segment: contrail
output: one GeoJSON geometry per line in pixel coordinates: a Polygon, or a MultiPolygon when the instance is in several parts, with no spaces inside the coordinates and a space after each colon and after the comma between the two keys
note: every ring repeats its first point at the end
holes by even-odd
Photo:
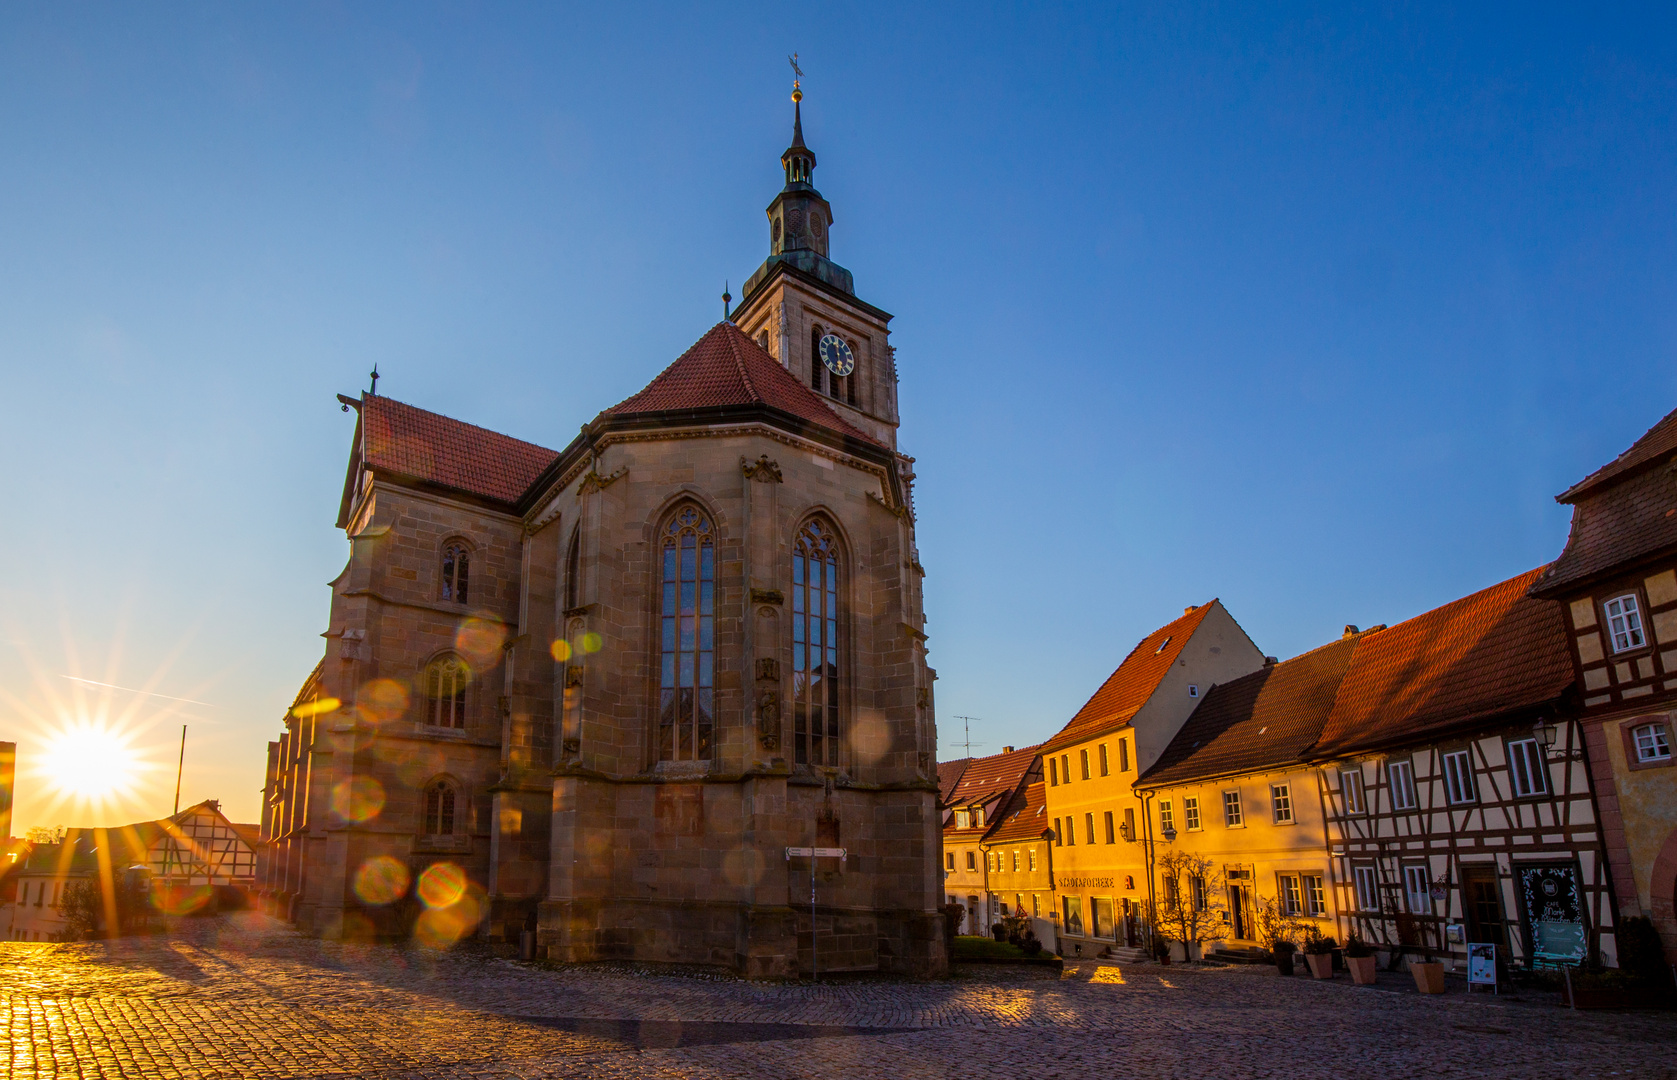
{"type": "Polygon", "coordinates": [[[119,690],[126,692],[195,704],[212,708],[216,708],[213,704],[191,699],[155,693],[116,685],[78,677],[61,673],[61,677],[82,683],[119,690]]]}

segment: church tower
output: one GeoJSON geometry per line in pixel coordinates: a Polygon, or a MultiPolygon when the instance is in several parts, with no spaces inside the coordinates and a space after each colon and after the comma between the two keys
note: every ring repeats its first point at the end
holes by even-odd
{"type": "Polygon", "coordinates": [[[770,254],[746,282],[734,322],[804,384],[824,395],[841,417],[894,450],[898,423],[894,353],[888,341],[890,314],[856,297],[852,272],[830,260],[830,237],[834,219],[831,206],[812,183],[817,157],[805,143],[801,121],[802,90],[795,87],[793,140],[781,157],[785,185],[768,207],[770,254]],[[821,355],[824,339],[831,364],[821,355]]]}

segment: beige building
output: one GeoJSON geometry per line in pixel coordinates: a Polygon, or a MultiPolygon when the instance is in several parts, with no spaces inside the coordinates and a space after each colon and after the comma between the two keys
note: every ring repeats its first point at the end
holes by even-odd
{"type": "Polygon", "coordinates": [[[1053,871],[1062,953],[1093,955],[1116,944],[1127,944],[1148,897],[1147,823],[1145,804],[1132,787],[1139,776],[1158,761],[1185,721],[1213,687],[1262,668],[1265,658],[1218,600],[1186,609],[1182,616],[1145,637],[1064,729],[1041,747],[1047,777],[1045,814],[1054,833],[1053,871]]]}
{"type": "Polygon", "coordinates": [[[989,893],[1001,917],[1017,916],[1049,921],[1055,907],[1053,887],[1052,833],[1046,810],[1046,784],[1041,780],[1040,758],[1031,780],[1017,790],[981,843],[985,865],[992,868],[988,876],[989,893]]]}
{"type": "Polygon", "coordinates": [[[1266,915],[1291,921],[1294,935],[1313,925],[1326,936],[1334,933],[1335,901],[1317,769],[1308,764],[1308,752],[1323,729],[1361,634],[1350,626],[1342,639],[1281,663],[1266,663],[1261,669],[1211,689],[1158,761],[1137,783],[1152,822],[1142,852],[1154,860],[1153,900],[1177,901],[1166,893],[1184,886],[1157,873],[1157,857],[1179,850],[1210,862],[1209,872],[1185,883],[1190,893],[1179,901],[1193,905],[1214,927],[1202,944],[1205,949],[1265,948],[1266,915]]]}
{"type": "Polygon", "coordinates": [[[896,371],[887,313],[857,297],[850,272],[828,259],[832,209],[811,184],[816,157],[803,142],[800,111],[782,165],[785,184],[768,208],[769,258],[748,280],[739,307],[634,396],[601,413],[559,453],[371,394],[343,401],[359,414],[339,519],[352,545],[349,563],[333,586],[327,653],[270,750],[264,877],[272,905],[320,935],[409,934],[442,944],[469,934],[510,941],[532,928],[542,954],[565,962],[611,958],[724,965],[757,976],[809,971],[814,943],[823,968],[937,974],[944,962],[933,703],[912,505],[912,459],[897,451],[896,371]],[[819,861],[812,923],[809,860],[787,848],[845,847],[849,858],[819,861]]]}
{"type": "Polygon", "coordinates": [[[993,888],[1002,856],[985,847],[1019,796],[1032,782],[1040,782],[1041,762],[1034,746],[1018,750],[1006,746],[1001,754],[940,765],[940,773],[950,772],[942,797],[943,816],[944,902],[965,907],[961,932],[982,935],[998,920],[1013,911],[1009,893],[993,888]]]}

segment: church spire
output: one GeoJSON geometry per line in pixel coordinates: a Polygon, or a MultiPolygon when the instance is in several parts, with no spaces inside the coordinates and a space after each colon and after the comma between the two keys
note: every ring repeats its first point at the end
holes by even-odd
{"type": "Polygon", "coordinates": [[[805,144],[801,124],[801,100],[803,95],[797,79],[791,96],[794,103],[794,129],[792,143],[781,157],[786,179],[786,190],[812,190],[812,176],[816,161],[815,155],[805,144]]]}

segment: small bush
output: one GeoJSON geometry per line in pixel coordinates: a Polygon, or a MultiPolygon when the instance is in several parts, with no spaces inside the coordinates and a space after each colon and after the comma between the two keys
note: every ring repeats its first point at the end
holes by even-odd
{"type": "Polygon", "coordinates": [[[1355,958],[1373,957],[1376,953],[1375,948],[1354,933],[1348,940],[1346,947],[1346,955],[1355,958]]]}

